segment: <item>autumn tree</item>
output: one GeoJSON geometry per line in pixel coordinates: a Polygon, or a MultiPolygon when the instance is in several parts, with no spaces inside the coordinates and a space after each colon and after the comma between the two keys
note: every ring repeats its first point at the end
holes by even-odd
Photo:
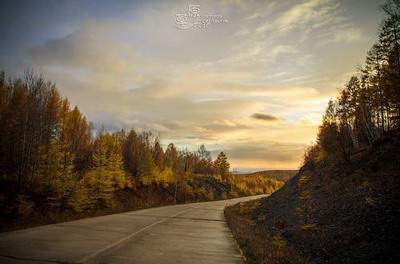
{"type": "Polygon", "coordinates": [[[178,152],[174,144],[172,143],[170,143],[167,147],[166,151],[165,152],[165,164],[175,172],[179,171],[178,170],[178,152]]]}
{"type": "Polygon", "coordinates": [[[194,167],[194,172],[197,173],[201,174],[210,175],[214,173],[213,168],[212,160],[210,151],[208,151],[204,145],[201,145],[198,150],[196,155],[198,158],[196,163],[194,167]]]}

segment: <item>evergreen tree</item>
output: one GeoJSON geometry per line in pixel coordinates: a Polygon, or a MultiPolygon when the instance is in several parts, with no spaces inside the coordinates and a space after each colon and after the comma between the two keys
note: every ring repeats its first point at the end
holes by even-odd
{"type": "Polygon", "coordinates": [[[224,181],[227,181],[227,176],[228,178],[229,172],[230,164],[228,163],[227,158],[224,152],[220,152],[215,161],[214,162],[214,166],[216,171],[221,177],[224,181]]]}
{"type": "Polygon", "coordinates": [[[139,177],[139,158],[140,152],[139,150],[140,146],[139,139],[135,131],[132,129],[129,133],[126,139],[123,144],[122,148],[123,156],[123,160],[124,168],[135,178],[139,177]]]}
{"type": "Polygon", "coordinates": [[[152,156],[155,164],[158,168],[160,171],[164,170],[165,164],[165,155],[163,150],[161,146],[158,138],[156,138],[154,145],[152,149],[152,156]]]}

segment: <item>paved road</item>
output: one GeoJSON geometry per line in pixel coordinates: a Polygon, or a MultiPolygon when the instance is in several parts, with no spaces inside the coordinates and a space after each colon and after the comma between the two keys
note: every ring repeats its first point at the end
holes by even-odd
{"type": "Polygon", "coordinates": [[[242,259],[234,240],[224,220],[223,212],[224,206],[260,197],[256,196],[229,200],[168,206],[79,220],[0,234],[0,264],[15,263],[117,263],[126,264],[131,263],[140,264],[187,263],[191,264],[204,263],[242,263],[242,259]]]}

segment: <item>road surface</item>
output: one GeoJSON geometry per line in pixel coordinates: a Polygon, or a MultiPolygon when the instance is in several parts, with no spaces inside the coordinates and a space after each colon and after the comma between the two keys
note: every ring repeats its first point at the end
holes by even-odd
{"type": "Polygon", "coordinates": [[[140,264],[187,263],[191,264],[204,263],[216,263],[220,264],[231,263],[242,263],[242,258],[229,229],[224,221],[223,210],[225,206],[260,197],[255,196],[228,200],[209,202],[167,206],[128,212],[124,213],[90,218],[74,221],[38,227],[0,234],[0,263],[4,264],[13,263],[19,264],[24,263],[117,263],[126,264],[131,263],[140,264]]]}

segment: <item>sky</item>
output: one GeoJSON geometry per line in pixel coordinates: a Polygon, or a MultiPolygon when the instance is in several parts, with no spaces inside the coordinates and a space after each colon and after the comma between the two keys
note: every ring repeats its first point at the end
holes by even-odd
{"type": "Polygon", "coordinates": [[[378,27],[383,15],[379,8],[383,0],[280,0],[251,1],[232,0],[210,1],[79,1],[2,1],[0,12],[0,69],[15,77],[21,76],[26,69],[32,69],[58,85],[58,89],[96,125],[113,131],[123,129],[149,130],[159,136],[164,146],[173,141],[180,149],[196,150],[203,143],[214,155],[220,151],[226,152],[233,170],[252,171],[264,169],[297,169],[301,163],[305,148],[315,141],[318,126],[327,103],[356,71],[357,66],[362,65],[367,51],[375,41],[378,27]]]}

